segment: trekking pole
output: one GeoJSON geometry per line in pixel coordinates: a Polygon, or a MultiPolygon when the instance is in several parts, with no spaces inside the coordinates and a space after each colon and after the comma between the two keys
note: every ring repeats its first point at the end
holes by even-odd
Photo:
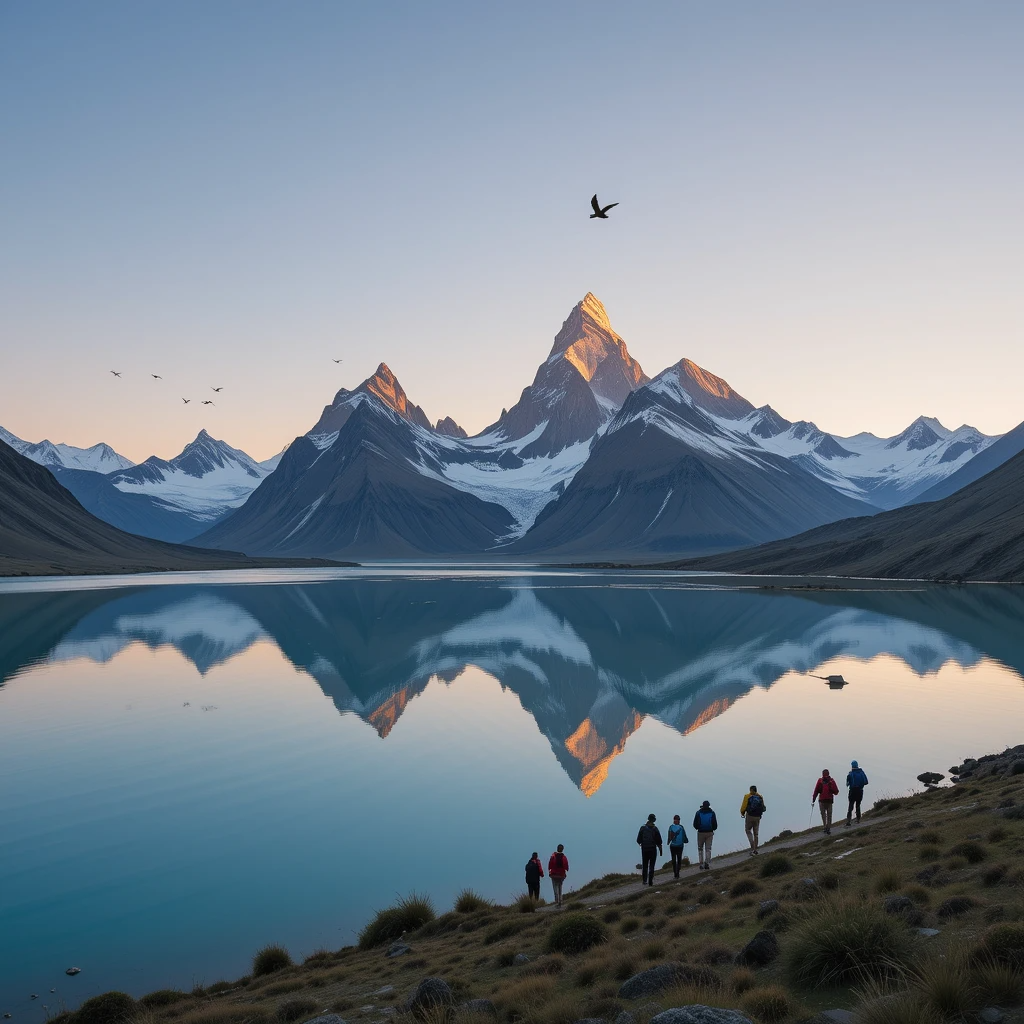
{"type": "Polygon", "coordinates": [[[814,807],[814,803],[812,800],[808,826],[810,828],[813,821],[814,807]]]}

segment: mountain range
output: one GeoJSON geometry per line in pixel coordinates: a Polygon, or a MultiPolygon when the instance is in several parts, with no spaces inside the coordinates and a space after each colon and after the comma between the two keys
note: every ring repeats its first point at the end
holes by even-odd
{"type": "Polygon", "coordinates": [[[601,302],[590,292],[571,310],[529,386],[490,426],[472,438],[448,415],[432,422],[384,363],[355,389],[340,389],[309,430],[264,464],[203,432],[170,461],[152,457],[135,467],[104,445],[85,450],[14,440],[29,457],[45,463],[91,512],[122,529],[159,539],[282,557],[376,558],[458,556],[653,560],[713,554],[767,543],[833,523],[927,501],[980,475],[1024,447],[1024,426],[997,440],[966,424],[954,430],[922,415],[894,437],[829,435],[807,420],[788,420],[769,405],[756,407],[722,379],[686,358],[649,377],[613,328],[601,302]]]}
{"type": "Polygon", "coordinates": [[[921,676],[936,671],[947,661],[970,667],[988,656],[1024,672],[1024,642],[1015,626],[1024,610],[1024,596],[1013,588],[791,593],[670,588],[594,587],[591,577],[401,579],[359,576],[309,585],[191,585],[0,595],[0,684],[33,663],[86,658],[105,663],[131,644],[174,648],[204,674],[261,641],[271,640],[296,669],[313,677],[341,714],[357,715],[384,740],[431,680],[452,681],[470,664],[482,668],[513,693],[535,721],[564,770],[583,792],[594,795],[641,722],[649,716],[685,734],[701,728],[756,688],[768,688],[789,672],[814,673],[822,663],[840,656],[868,660],[882,654],[899,658],[921,676]]]}

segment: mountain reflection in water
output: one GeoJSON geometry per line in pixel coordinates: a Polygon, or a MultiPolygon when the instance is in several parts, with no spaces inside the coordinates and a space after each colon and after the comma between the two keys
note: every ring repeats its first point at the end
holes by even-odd
{"type": "Polygon", "coordinates": [[[541,574],[516,578],[357,578],[312,584],[159,586],[72,592],[0,594],[0,684],[35,664],[85,658],[104,664],[132,644],[175,648],[204,674],[263,640],[271,640],[295,667],[311,675],[341,713],[357,715],[386,739],[399,718],[433,678],[450,683],[472,664],[497,679],[529,711],[568,776],[589,797],[605,782],[609,765],[648,716],[686,735],[719,716],[754,687],[769,687],[788,672],[808,673],[840,655],[865,660],[884,654],[898,658],[921,676],[951,661],[967,668],[987,657],[1024,673],[1024,591],[1013,587],[935,587],[906,591],[807,591],[721,590],[663,586],[664,577],[576,576],[557,578],[541,574]]]}

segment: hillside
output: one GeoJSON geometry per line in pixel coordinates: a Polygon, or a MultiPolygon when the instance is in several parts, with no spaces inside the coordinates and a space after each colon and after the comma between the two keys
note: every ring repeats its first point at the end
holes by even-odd
{"type": "MultiPolygon", "coordinates": [[[[224,551],[214,552],[154,541],[123,532],[92,516],[47,470],[0,441],[0,576],[113,573],[176,570],[206,570],[295,565],[295,561],[253,559],[239,553],[224,551]]],[[[321,560],[304,564],[335,564],[321,560]]]]}
{"type": "Polygon", "coordinates": [[[775,575],[826,575],[888,578],[1024,582],[1024,451],[985,476],[941,501],[909,506],[873,516],[838,521],[784,540],[749,549],[699,559],[670,563],[665,567],[775,575]]]}

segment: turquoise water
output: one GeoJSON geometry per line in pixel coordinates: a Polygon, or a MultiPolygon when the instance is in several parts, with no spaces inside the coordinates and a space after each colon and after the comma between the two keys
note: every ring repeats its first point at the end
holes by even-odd
{"type": "Polygon", "coordinates": [[[916,774],[1021,741],[1024,597],[1021,588],[973,587],[851,592],[755,590],[682,575],[397,567],[342,572],[221,574],[0,585],[0,1011],[29,1022],[115,986],[136,994],[241,976],[259,945],[280,941],[297,956],[350,943],[372,910],[413,889],[431,893],[441,911],[464,885],[502,901],[523,890],[522,866],[534,849],[546,857],[560,841],[570,857],[570,884],[636,865],[636,828],[651,810],[663,825],[709,798],[720,814],[719,851],[743,845],[739,802],[749,783],[758,783],[768,804],[763,833],[807,827],[811,787],[824,765],[843,777],[852,757],[867,767],[870,798],[914,790],[916,774]],[[836,691],[814,676],[842,673],[850,684],[836,691]]]}

